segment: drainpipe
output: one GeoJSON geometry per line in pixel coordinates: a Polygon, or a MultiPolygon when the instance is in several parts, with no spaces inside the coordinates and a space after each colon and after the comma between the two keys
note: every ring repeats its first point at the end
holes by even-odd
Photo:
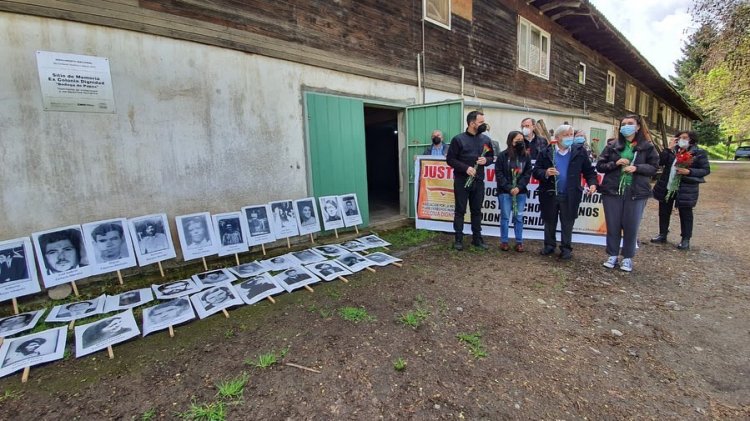
{"type": "MultiPolygon", "coordinates": [[[[421,95],[422,89],[421,66],[421,53],[417,53],[417,68],[418,86],[418,90],[421,95]]],[[[424,103],[424,101],[421,102],[424,103]]]]}
{"type": "Polygon", "coordinates": [[[464,96],[464,90],[465,84],[464,86],[465,78],[465,69],[464,65],[460,65],[461,73],[461,85],[460,83],[461,88],[460,92],[462,97],[464,96]]]}

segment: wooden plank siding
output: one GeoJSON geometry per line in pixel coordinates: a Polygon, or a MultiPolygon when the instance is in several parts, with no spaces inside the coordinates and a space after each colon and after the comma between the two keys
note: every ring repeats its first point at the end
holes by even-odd
{"type": "Polygon", "coordinates": [[[422,21],[422,1],[350,0],[333,1],[313,0],[303,2],[256,0],[0,0],[0,10],[74,21],[134,31],[232,49],[397,83],[417,85],[416,57],[422,50],[424,41],[425,87],[456,93],[460,92],[461,65],[465,68],[466,95],[518,105],[580,113],[591,113],[593,118],[607,123],[625,114],[625,85],[631,83],[654,98],[658,98],[603,56],[575,40],[571,34],[522,0],[472,1],[472,21],[453,14],[450,30],[422,21]],[[519,14],[551,35],[550,79],[546,80],[517,69],[517,22],[519,14]],[[617,74],[615,104],[608,104],[605,100],[607,70],[617,74]],[[578,62],[587,64],[586,85],[578,84],[578,62]]]}

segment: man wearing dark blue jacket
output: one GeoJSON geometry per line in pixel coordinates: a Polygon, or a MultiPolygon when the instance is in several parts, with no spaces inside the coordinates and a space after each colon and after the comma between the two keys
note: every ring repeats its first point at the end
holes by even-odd
{"type": "Polygon", "coordinates": [[[454,196],[455,200],[454,227],[455,236],[454,249],[463,251],[463,236],[464,218],[468,200],[471,216],[471,226],[473,237],[472,244],[477,247],[483,249],[487,248],[483,241],[481,234],[481,208],[484,197],[484,167],[493,163],[493,151],[490,138],[482,135],[487,126],[484,120],[484,114],[478,111],[471,111],[466,118],[467,126],[466,131],[455,136],[451,141],[446,158],[447,164],[453,168],[454,178],[454,196]],[[473,181],[468,180],[473,177],[473,181]]]}

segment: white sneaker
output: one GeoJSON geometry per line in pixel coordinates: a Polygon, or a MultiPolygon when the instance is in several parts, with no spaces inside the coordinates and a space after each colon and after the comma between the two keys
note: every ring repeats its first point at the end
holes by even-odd
{"type": "Polygon", "coordinates": [[[618,257],[619,256],[609,256],[609,257],[603,264],[603,266],[607,268],[612,269],[617,265],[618,257]]]}
{"type": "Polygon", "coordinates": [[[624,258],[622,261],[620,268],[623,271],[630,272],[633,270],[633,266],[632,259],[630,258],[624,258]]]}

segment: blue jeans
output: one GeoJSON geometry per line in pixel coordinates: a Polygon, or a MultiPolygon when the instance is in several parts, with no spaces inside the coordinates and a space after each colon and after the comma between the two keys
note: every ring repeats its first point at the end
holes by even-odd
{"type": "MultiPolygon", "coordinates": [[[[504,193],[499,195],[498,199],[501,215],[501,221],[500,225],[501,231],[501,243],[508,243],[508,239],[509,223],[512,211],[512,206],[513,197],[509,194],[504,193]]],[[[516,244],[521,244],[523,241],[523,214],[527,197],[525,193],[520,193],[514,197],[516,197],[517,207],[518,212],[514,218],[514,231],[516,244]]]]}

